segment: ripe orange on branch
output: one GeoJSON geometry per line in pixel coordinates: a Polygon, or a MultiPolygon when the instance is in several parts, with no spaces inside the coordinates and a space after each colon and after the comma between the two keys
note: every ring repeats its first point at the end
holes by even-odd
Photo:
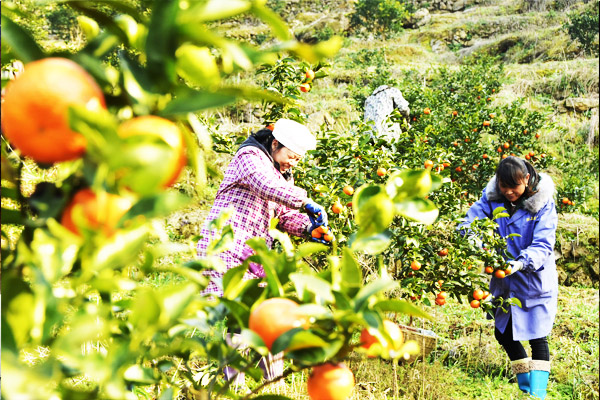
{"type": "Polygon", "coordinates": [[[73,105],[83,106],[91,110],[106,107],[103,93],[97,83],[83,68],[73,61],[62,58],[48,58],[28,63],[23,73],[16,79],[8,83],[2,106],[2,130],[5,136],[22,154],[42,163],[51,163],[77,159],[85,153],[87,141],[84,136],[72,130],[69,124],[68,108],[73,105]]]}
{"type": "Polygon", "coordinates": [[[302,83],[299,87],[300,91],[305,92],[305,93],[310,91],[311,89],[311,88],[310,84],[306,83],[302,83]]]}
{"type": "Polygon", "coordinates": [[[74,195],[72,199],[63,212],[61,219],[61,224],[68,229],[77,235],[81,235],[81,228],[86,228],[91,230],[100,231],[104,236],[109,237],[113,235],[117,230],[117,224],[121,218],[126,214],[133,204],[130,199],[114,194],[104,192],[97,194],[90,189],[86,188],[79,191],[74,195]]]}
{"type": "Polygon", "coordinates": [[[386,175],[387,171],[385,168],[381,167],[377,169],[377,175],[381,177],[385,175],[386,175]]]}
{"type": "Polygon", "coordinates": [[[313,70],[309,69],[310,70],[307,70],[305,74],[305,78],[309,81],[312,81],[315,77],[315,72],[313,70]]]}
{"type": "Polygon", "coordinates": [[[336,214],[340,214],[342,212],[343,208],[343,207],[339,202],[335,202],[332,206],[332,212],[336,214]]]}
{"type": "Polygon", "coordinates": [[[411,269],[415,270],[415,271],[420,269],[421,267],[421,263],[415,260],[413,260],[410,265],[411,269]]]}
{"type": "MultiPolygon", "coordinates": [[[[393,342],[389,343],[384,339],[383,343],[377,336],[371,334],[368,328],[364,328],[361,332],[360,339],[361,347],[368,350],[375,344],[380,343],[384,358],[388,358],[391,352],[395,352],[400,349],[404,341],[403,334],[398,325],[390,320],[386,319],[383,322],[383,329],[393,342]]],[[[393,354],[390,356],[395,357],[397,355],[393,354]]]]}
{"type": "Polygon", "coordinates": [[[307,381],[307,391],[311,400],[347,400],[351,396],[355,382],[354,376],[351,370],[344,364],[336,364],[329,363],[317,366],[313,368],[312,372],[307,381]]]}
{"type": "Polygon", "coordinates": [[[286,332],[294,328],[306,326],[307,322],[307,318],[298,311],[299,305],[292,300],[285,298],[271,298],[264,301],[254,308],[251,313],[249,319],[249,328],[260,336],[269,350],[271,350],[273,344],[277,338],[286,332]]]}
{"type": "Polygon", "coordinates": [[[349,196],[353,195],[354,191],[354,188],[352,186],[348,185],[344,187],[343,190],[344,193],[349,196]]]}

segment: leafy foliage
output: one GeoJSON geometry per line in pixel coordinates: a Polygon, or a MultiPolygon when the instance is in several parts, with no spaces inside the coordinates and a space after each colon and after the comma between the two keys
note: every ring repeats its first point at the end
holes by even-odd
{"type": "Polygon", "coordinates": [[[578,41],[581,45],[584,51],[597,57],[599,53],[598,44],[600,10],[598,1],[591,1],[588,5],[579,10],[573,11],[568,14],[569,22],[565,26],[571,38],[578,41]]]}
{"type": "Polygon", "coordinates": [[[375,31],[385,35],[390,36],[403,30],[403,24],[412,11],[412,4],[408,2],[396,0],[358,0],[355,5],[355,10],[351,16],[350,23],[353,28],[362,28],[369,32],[375,31]]]}

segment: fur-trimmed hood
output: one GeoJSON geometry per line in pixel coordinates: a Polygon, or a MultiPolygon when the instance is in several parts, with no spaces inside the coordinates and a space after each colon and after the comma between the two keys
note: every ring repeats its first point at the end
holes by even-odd
{"type": "MultiPolygon", "coordinates": [[[[523,201],[523,208],[527,211],[533,214],[537,213],[545,204],[553,198],[555,190],[555,186],[551,178],[546,174],[539,172],[540,180],[537,186],[538,192],[523,201]]],[[[496,177],[494,176],[487,184],[485,191],[488,200],[502,202],[506,201],[505,197],[500,192],[496,183],[496,177]]]]}

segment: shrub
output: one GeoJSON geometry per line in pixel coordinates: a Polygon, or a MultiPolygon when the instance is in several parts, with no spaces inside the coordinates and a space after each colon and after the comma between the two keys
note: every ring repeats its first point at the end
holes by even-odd
{"type": "Polygon", "coordinates": [[[581,45],[584,51],[593,55],[598,56],[599,52],[597,39],[599,32],[599,1],[594,1],[589,5],[581,10],[572,12],[568,14],[569,22],[565,26],[571,38],[578,41],[581,45]]]}
{"type": "Polygon", "coordinates": [[[350,26],[355,29],[363,27],[368,31],[376,31],[384,35],[397,33],[402,31],[404,22],[410,15],[412,10],[411,5],[407,4],[403,1],[393,0],[359,0],[356,4],[354,13],[351,15],[350,26]]]}

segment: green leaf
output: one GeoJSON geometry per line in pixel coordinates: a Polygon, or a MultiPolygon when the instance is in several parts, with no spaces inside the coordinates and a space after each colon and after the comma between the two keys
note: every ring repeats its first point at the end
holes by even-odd
{"type": "Polygon", "coordinates": [[[384,251],[388,248],[392,240],[392,232],[389,230],[385,230],[383,233],[369,236],[364,235],[360,235],[360,229],[358,234],[351,236],[349,241],[351,246],[352,250],[357,251],[362,251],[368,254],[375,255],[379,254],[384,251]]]}
{"type": "Polygon", "coordinates": [[[190,91],[176,97],[166,105],[164,109],[159,112],[159,115],[164,116],[171,116],[180,114],[193,112],[220,107],[233,103],[237,99],[234,95],[217,92],[199,91],[190,91]]]}
{"type": "Polygon", "coordinates": [[[386,183],[386,189],[389,196],[393,199],[394,203],[401,203],[406,199],[423,197],[430,192],[439,188],[442,184],[442,180],[438,175],[430,173],[430,170],[411,170],[405,169],[394,173],[389,177],[386,183]]]}
{"type": "Polygon", "coordinates": [[[161,314],[160,300],[154,290],[147,288],[141,288],[135,297],[129,318],[129,322],[133,325],[135,329],[144,330],[151,326],[158,325],[161,314]]]}
{"type": "Polygon", "coordinates": [[[156,379],[154,375],[154,370],[151,368],[146,368],[139,365],[132,365],[125,370],[123,374],[123,378],[127,381],[134,382],[142,384],[151,384],[156,382],[156,379]]]}
{"type": "Polygon", "coordinates": [[[434,203],[428,199],[414,198],[395,203],[396,212],[403,217],[425,224],[432,224],[437,218],[439,214],[439,211],[434,203]]]}
{"type": "Polygon", "coordinates": [[[15,348],[21,348],[30,341],[30,332],[34,324],[33,319],[34,317],[32,312],[34,305],[34,298],[29,285],[17,276],[16,271],[3,271],[1,280],[2,298],[2,328],[1,335],[3,353],[6,340],[7,349],[15,348]],[[5,323],[10,327],[7,331],[6,338],[4,328],[5,323]]]}
{"type": "Polygon", "coordinates": [[[208,0],[203,2],[195,2],[193,6],[182,12],[180,17],[178,18],[178,22],[183,23],[198,23],[210,21],[214,21],[229,18],[246,12],[250,10],[252,6],[251,1],[241,0],[208,0]]]}
{"type": "Polygon", "coordinates": [[[223,297],[219,300],[229,309],[230,313],[236,320],[239,326],[247,326],[250,314],[250,310],[245,304],[228,299],[223,297]]]}
{"type": "Polygon", "coordinates": [[[329,303],[335,301],[331,290],[331,284],[325,280],[316,276],[300,273],[293,273],[289,275],[290,280],[294,283],[296,291],[299,297],[304,297],[305,290],[306,291],[314,294],[316,299],[315,302],[320,303],[322,300],[329,303]]]}
{"type": "Polygon", "coordinates": [[[360,187],[355,193],[352,201],[355,218],[359,228],[357,235],[357,239],[376,235],[386,230],[393,220],[394,216],[394,205],[381,185],[369,185],[360,187]]]}
{"type": "Polygon", "coordinates": [[[161,305],[161,309],[162,309],[160,317],[161,326],[168,327],[172,325],[181,315],[186,308],[197,294],[199,290],[198,285],[191,283],[180,284],[165,288],[160,291],[161,305]]]}
{"type": "Polygon", "coordinates": [[[102,245],[94,251],[91,257],[82,259],[82,269],[90,272],[95,271],[99,271],[105,268],[116,268],[124,266],[133,260],[137,258],[139,252],[145,244],[148,236],[148,232],[147,227],[143,226],[132,230],[119,231],[102,245]]]}
{"type": "Polygon", "coordinates": [[[96,159],[102,159],[108,156],[112,156],[119,151],[121,140],[117,133],[117,123],[113,115],[104,109],[90,110],[83,106],[74,106],[69,107],[69,121],[71,129],[82,134],[87,139],[87,150],[88,154],[92,154],[96,159]]]}
{"type": "Polygon", "coordinates": [[[383,300],[376,303],[373,307],[380,310],[384,312],[395,312],[414,316],[422,318],[426,318],[432,320],[433,317],[411,303],[403,300],[392,299],[388,300],[383,300]]]}
{"type": "MultiPolygon", "coordinates": [[[[280,263],[281,260],[278,254],[271,251],[266,245],[264,238],[252,238],[247,240],[246,244],[255,250],[256,254],[248,258],[245,262],[256,262],[262,265],[265,272],[267,283],[267,287],[272,298],[273,297],[283,297],[285,292],[277,272],[276,266],[280,263]]],[[[281,257],[285,258],[284,253],[281,257]]]]}
{"type": "Polygon", "coordinates": [[[2,219],[2,224],[21,225],[23,225],[24,221],[20,211],[19,210],[7,209],[3,207],[2,207],[1,211],[2,219]]]}
{"type": "Polygon", "coordinates": [[[155,1],[148,30],[146,45],[146,53],[149,75],[158,85],[166,86],[166,83],[174,83],[176,78],[174,57],[175,51],[174,47],[176,30],[176,19],[179,8],[179,2],[176,0],[162,0],[160,1],[155,1]]]}
{"type": "Polygon", "coordinates": [[[499,206],[493,210],[493,219],[497,218],[498,214],[501,214],[505,212],[506,210],[506,208],[499,206]]]}
{"type": "Polygon", "coordinates": [[[340,264],[341,279],[340,290],[341,291],[351,297],[353,297],[359,290],[362,284],[362,269],[354,257],[352,251],[348,248],[344,248],[340,264]]]}
{"type": "Polygon", "coordinates": [[[296,252],[296,258],[299,259],[321,252],[328,250],[328,246],[320,243],[312,242],[304,242],[297,247],[296,252]]]}
{"type": "Polygon", "coordinates": [[[312,347],[288,352],[286,357],[296,361],[298,365],[313,365],[322,363],[332,358],[340,351],[344,344],[343,340],[330,340],[325,346],[319,347],[312,347]]]}
{"type": "Polygon", "coordinates": [[[364,286],[357,294],[355,298],[355,312],[363,311],[363,308],[367,306],[370,298],[380,292],[390,290],[397,287],[399,285],[398,282],[388,279],[379,278],[364,286]]]}
{"type": "Polygon", "coordinates": [[[127,95],[134,104],[134,111],[138,114],[148,114],[153,109],[159,97],[156,87],[156,80],[153,80],[151,75],[148,70],[144,69],[137,61],[131,59],[129,55],[122,51],[119,51],[119,61],[121,68],[121,73],[122,85],[125,89],[127,95]]]}
{"type": "Polygon", "coordinates": [[[266,394],[264,395],[260,395],[256,397],[253,397],[253,400],[292,400],[292,399],[286,396],[273,394],[266,394]]]}
{"type": "Polygon", "coordinates": [[[313,333],[302,328],[295,328],[283,334],[276,339],[272,346],[271,353],[276,354],[282,351],[295,351],[308,348],[319,347],[327,347],[327,342],[313,333]]]}
{"type": "Polygon", "coordinates": [[[269,352],[262,339],[258,334],[253,331],[249,329],[242,329],[240,336],[241,342],[249,347],[253,348],[262,355],[267,355],[269,352]]]}
{"type": "MultiPolygon", "coordinates": [[[[16,188],[17,187],[8,187],[3,185],[1,188],[1,196],[4,198],[8,198],[14,200],[18,200],[18,192],[16,188]]],[[[2,212],[2,215],[4,215],[4,212],[2,212]]],[[[4,184],[4,179],[2,183],[4,184]]]]}
{"type": "Polygon", "coordinates": [[[45,57],[43,50],[38,45],[28,32],[3,14],[1,15],[1,30],[2,44],[3,46],[8,45],[12,54],[18,59],[26,63],[28,63],[45,57]]]}
{"type": "Polygon", "coordinates": [[[254,2],[252,5],[251,12],[257,17],[269,25],[276,38],[282,41],[290,40],[292,38],[289,27],[286,24],[278,15],[268,8],[261,5],[261,4],[254,2]]]}
{"type": "Polygon", "coordinates": [[[252,280],[247,280],[243,278],[247,270],[247,266],[243,264],[239,266],[232,268],[227,271],[223,277],[224,298],[233,300],[241,296],[242,293],[249,287],[255,285],[255,282],[252,282],[252,280]]]}
{"type": "Polygon", "coordinates": [[[124,216],[120,220],[121,222],[133,220],[140,216],[144,216],[144,219],[151,219],[159,217],[164,217],[172,213],[185,207],[191,203],[193,199],[181,193],[173,191],[166,191],[152,196],[142,198],[132,206],[124,216]]]}
{"type": "MultiPolygon", "coordinates": [[[[31,244],[31,249],[36,257],[36,264],[40,269],[46,281],[53,284],[69,274],[78,256],[79,247],[78,238],[68,234],[57,236],[44,229],[36,229],[31,244]]],[[[56,229],[59,224],[53,220],[49,224],[54,224],[56,229]]]]}

